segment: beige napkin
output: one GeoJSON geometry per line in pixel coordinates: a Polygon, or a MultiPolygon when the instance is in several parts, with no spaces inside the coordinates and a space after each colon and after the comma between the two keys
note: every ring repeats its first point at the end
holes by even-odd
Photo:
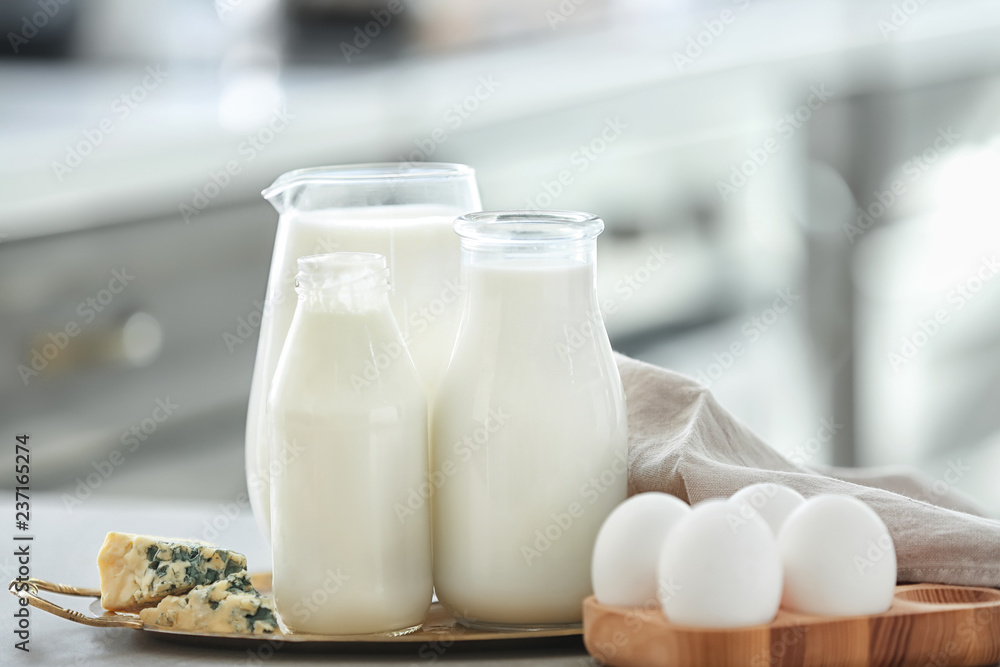
{"type": "Polygon", "coordinates": [[[808,497],[821,493],[849,494],[863,500],[883,518],[895,543],[899,582],[923,582],[1000,587],[1000,522],[981,517],[975,503],[939,481],[932,482],[898,471],[869,471],[837,468],[813,469],[797,465],[777,452],[720,406],[708,389],[691,378],[620,355],[616,355],[628,402],[629,438],[629,494],[660,490],[694,503],[710,498],[727,496],[747,485],[759,482],[783,483],[808,497]],[[916,499],[930,499],[934,504],[916,499]]]}

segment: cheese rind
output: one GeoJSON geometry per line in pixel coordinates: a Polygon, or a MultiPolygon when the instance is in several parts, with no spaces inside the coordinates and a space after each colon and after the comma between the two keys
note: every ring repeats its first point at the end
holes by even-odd
{"type": "Polygon", "coordinates": [[[142,609],[140,617],[145,624],[199,632],[260,634],[273,633],[277,629],[272,600],[259,594],[253,587],[246,572],[229,575],[226,579],[207,585],[198,586],[182,596],[168,596],[154,608],[142,609]]]}
{"type": "Polygon", "coordinates": [[[193,540],[179,540],[112,532],[107,535],[98,557],[98,563],[101,580],[102,606],[111,611],[133,611],[154,605],[169,595],[183,594],[196,586],[215,582],[233,573],[246,570],[246,558],[241,554],[193,540]]]}

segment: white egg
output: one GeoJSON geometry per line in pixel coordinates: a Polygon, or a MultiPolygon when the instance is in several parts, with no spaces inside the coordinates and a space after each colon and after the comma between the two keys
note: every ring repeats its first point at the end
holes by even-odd
{"type": "Polygon", "coordinates": [[[783,523],[794,510],[805,502],[805,498],[795,490],[783,485],[772,483],[759,483],[745,487],[733,495],[729,500],[741,506],[744,515],[758,513],[771,528],[773,533],[777,536],[783,523]]]}
{"type": "Polygon", "coordinates": [[[659,563],[659,594],[663,610],[670,623],[697,627],[726,628],[748,626],[767,623],[774,619],[780,604],[782,585],[782,569],[775,539],[766,522],[757,515],[743,517],[738,506],[723,500],[712,500],[698,504],[671,532],[664,544],[659,563]]]}
{"type": "Polygon", "coordinates": [[[853,497],[844,495],[821,495],[810,499],[788,517],[779,535],[778,541],[785,573],[783,606],[791,610],[813,614],[836,616],[868,615],[885,612],[891,606],[896,584],[897,564],[893,542],[883,521],[867,504],[853,497]]]}
{"type": "Polygon", "coordinates": [[[660,550],[667,535],[680,519],[690,512],[689,506],[681,500],[665,493],[649,492],[633,496],[617,506],[605,520],[596,538],[592,563],[592,585],[597,600],[604,604],[624,606],[641,606],[656,601],[657,567],[660,550]]]}

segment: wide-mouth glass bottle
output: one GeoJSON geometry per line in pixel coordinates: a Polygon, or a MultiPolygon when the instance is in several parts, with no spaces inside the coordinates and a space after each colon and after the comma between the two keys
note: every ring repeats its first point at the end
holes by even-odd
{"type": "Polygon", "coordinates": [[[509,211],[466,214],[454,226],[461,239],[463,277],[468,293],[451,361],[441,381],[432,413],[431,478],[434,482],[434,576],[438,599],[465,624],[493,628],[536,628],[580,623],[582,600],[591,593],[590,564],[594,541],[604,519],[627,495],[627,425],[624,392],[599,309],[596,290],[596,237],[605,227],[598,217],[584,213],[552,211],[509,211]]]}

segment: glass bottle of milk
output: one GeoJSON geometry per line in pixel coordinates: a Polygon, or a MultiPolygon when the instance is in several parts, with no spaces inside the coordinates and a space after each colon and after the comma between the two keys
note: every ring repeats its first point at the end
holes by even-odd
{"type": "Polygon", "coordinates": [[[266,411],[274,462],[270,487],[274,602],[281,623],[287,631],[339,635],[404,634],[420,627],[432,601],[430,509],[407,505],[408,496],[428,480],[427,405],[424,389],[390,308],[385,257],[369,253],[334,253],[299,258],[296,280],[297,305],[273,379],[266,411]]]}
{"type": "Polygon", "coordinates": [[[627,496],[627,421],[624,391],[599,309],[596,291],[596,238],[604,226],[600,219],[585,213],[522,211],[468,214],[456,220],[455,229],[461,238],[463,276],[468,292],[455,346],[432,410],[431,479],[433,483],[434,575],[438,599],[464,624],[495,629],[536,628],[580,623],[582,599],[591,593],[590,564],[595,537],[605,517],[627,496]]]}
{"type": "Polygon", "coordinates": [[[431,400],[452,348],[460,314],[463,291],[459,281],[459,242],[451,227],[458,215],[481,208],[474,171],[465,165],[439,163],[389,164],[348,165],[302,169],[283,174],[262,194],[280,212],[265,300],[261,306],[260,335],[250,392],[246,429],[246,473],[251,504],[262,534],[269,539],[269,487],[271,463],[264,419],[265,404],[279,355],[289,329],[296,300],[293,282],[298,257],[337,251],[372,252],[386,256],[392,278],[388,299],[431,400]]]}

